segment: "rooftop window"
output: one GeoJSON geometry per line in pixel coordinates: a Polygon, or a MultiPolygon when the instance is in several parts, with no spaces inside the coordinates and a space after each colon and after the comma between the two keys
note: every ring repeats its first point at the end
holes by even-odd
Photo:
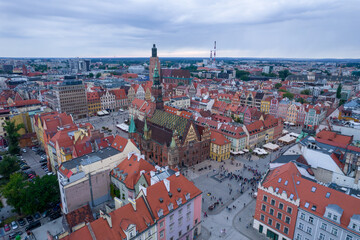
{"type": "Polygon", "coordinates": [[[316,191],[316,187],[312,187],[311,192],[315,192],[316,191]]]}
{"type": "Polygon", "coordinates": [[[332,193],[328,192],[326,194],[326,198],[329,198],[331,194],[332,193]]]}

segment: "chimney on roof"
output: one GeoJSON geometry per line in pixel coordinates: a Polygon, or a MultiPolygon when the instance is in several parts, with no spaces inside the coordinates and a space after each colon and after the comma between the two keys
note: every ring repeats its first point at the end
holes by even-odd
{"type": "Polygon", "coordinates": [[[135,212],[136,210],[136,203],[135,199],[129,198],[128,199],[128,200],[131,204],[134,210],[135,212]]]}
{"type": "Polygon", "coordinates": [[[147,190],[144,186],[140,185],[139,186],[139,193],[141,190],[146,198],[147,195],[147,190]]]}
{"type": "Polygon", "coordinates": [[[116,197],[114,197],[115,206],[115,210],[123,206],[123,201],[116,197]]]}
{"type": "Polygon", "coordinates": [[[109,225],[111,229],[112,228],[112,224],[111,217],[109,214],[105,213],[101,210],[100,211],[100,217],[101,217],[106,220],[107,220],[107,221],[109,225]]]}
{"type": "Polygon", "coordinates": [[[167,192],[170,192],[170,181],[168,179],[164,179],[163,181],[166,188],[167,192]]]}

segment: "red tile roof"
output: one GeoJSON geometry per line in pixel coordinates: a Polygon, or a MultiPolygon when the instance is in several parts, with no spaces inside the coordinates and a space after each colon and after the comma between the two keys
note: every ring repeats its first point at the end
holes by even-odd
{"type": "Polygon", "coordinates": [[[211,131],[211,143],[213,143],[217,145],[224,146],[222,145],[230,144],[230,141],[228,140],[227,139],[224,135],[220,133],[215,131],[211,131]]]}
{"type": "MultiPolygon", "coordinates": [[[[148,162],[142,158],[141,158],[136,154],[132,154],[131,157],[124,160],[113,170],[112,170],[110,174],[112,176],[125,184],[127,188],[131,189],[135,189],[135,186],[139,179],[140,179],[141,175],[147,172],[154,171],[155,167],[148,162]],[[122,174],[126,174],[125,173],[128,175],[124,178],[122,178],[122,174]],[[123,171],[120,175],[119,172],[117,172],[121,170],[123,170],[123,171]]],[[[150,185],[150,182],[147,183],[150,185]]]]}
{"type": "Polygon", "coordinates": [[[94,221],[94,216],[93,218],[92,212],[89,206],[90,205],[86,205],[73,211],[65,215],[66,220],[70,229],[82,223],[88,223],[94,221]]]}
{"type": "Polygon", "coordinates": [[[323,130],[316,134],[316,140],[322,143],[334,146],[345,148],[350,144],[351,144],[353,140],[353,136],[347,136],[335,133],[335,132],[330,131],[326,130],[323,130]]]}
{"type": "MultiPolygon", "coordinates": [[[[284,190],[289,198],[291,194],[294,200],[300,199],[300,208],[310,211],[320,217],[324,217],[325,209],[330,204],[337,204],[343,211],[340,221],[340,226],[348,230],[347,226],[349,225],[350,219],[354,214],[360,215],[360,208],[353,208],[360,205],[360,199],[357,198],[315,182],[301,176],[301,174],[294,163],[290,162],[270,171],[264,180],[262,185],[267,188],[271,186],[275,191],[277,188],[280,195],[284,190]],[[315,204],[316,210],[311,209],[315,204]],[[325,196],[329,193],[329,197],[325,196]],[[309,203],[308,207],[306,203],[309,203]]],[[[327,219],[328,221],[332,220],[327,219]]]]}
{"type": "Polygon", "coordinates": [[[30,100],[26,100],[14,101],[14,103],[10,106],[20,107],[32,105],[41,105],[41,102],[39,100],[35,99],[28,99],[30,100]]]}
{"type": "Polygon", "coordinates": [[[176,176],[178,174],[174,174],[166,179],[169,181],[171,197],[170,197],[165,185],[164,180],[148,187],[146,191],[147,199],[152,212],[155,218],[159,219],[158,211],[161,209],[163,210],[163,215],[167,215],[170,212],[168,208],[169,204],[172,203],[173,209],[177,209],[180,206],[177,204],[177,200],[181,199],[180,204],[184,204],[191,199],[193,199],[198,196],[202,193],[196,186],[182,175],[176,176]],[[189,194],[189,200],[186,200],[186,195],[189,194]]]}
{"type": "Polygon", "coordinates": [[[128,140],[118,135],[117,134],[111,146],[112,147],[120,151],[121,153],[124,150],[128,142],[128,140]]]}

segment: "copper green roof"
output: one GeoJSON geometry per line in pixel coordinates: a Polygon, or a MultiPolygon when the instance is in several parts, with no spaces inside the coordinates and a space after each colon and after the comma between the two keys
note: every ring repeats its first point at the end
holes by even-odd
{"type": "Polygon", "coordinates": [[[129,133],[135,133],[136,131],[135,123],[133,117],[132,115],[129,127],[129,133]]]}
{"type": "Polygon", "coordinates": [[[150,119],[148,119],[150,122],[155,124],[172,130],[176,130],[179,135],[179,136],[183,136],[185,132],[188,123],[188,119],[175,115],[169,113],[164,111],[159,110],[155,110],[154,114],[153,115],[150,119]]]}

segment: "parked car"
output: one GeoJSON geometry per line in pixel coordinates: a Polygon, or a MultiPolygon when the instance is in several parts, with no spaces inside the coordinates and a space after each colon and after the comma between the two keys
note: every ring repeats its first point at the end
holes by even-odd
{"type": "Polygon", "coordinates": [[[22,150],[25,154],[27,152],[26,149],[22,149],[22,150]]]}
{"type": "Polygon", "coordinates": [[[60,217],[61,217],[61,213],[59,212],[55,212],[49,216],[50,221],[54,220],[60,217]]]}
{"type": "Polygon", "coordinates": [[[47,160],[46,159],[42,159],[38,162],[41,163],[47,163],[47,160]]]}
{"type": "Polygon", "coordinates": [[[12,223],[11,221],[11,226],[13,230],[17,229],[19,227],[17,223],[15,222],[17,221],[13,221],[12,223]]]}
{"type": "Polygon", "coordinates": [[[11,229],[9,224],[5,224],[4,227],[5,232],[7,232],[11,230],[11,229]]]}
{"type": "Polygon", "coordinates": [[[36,219],[38,219],[42,216],[38,213],[36,213],[32,216],[36,219]]]}
{"type": "Polygon", "coordinates": [[[33,222],[33,220],[34,220],[32,216],[27,216],[26,219],[29,223],[33,222]]]}
{"type": "Polygon", "coordinates": [[[23,166],[21,169],[23,170],[27,170],[31,168],[27,165],[23,166]]]}
{"type": "Polygon", "coordinates": [[[31,223],[24,229],[27,231],[29,231],[41,226],[41,222],[40,221],[36,221],[31,223]]]}
{"type": "Polygon", "coordinates": [[[21,231],[17,231],[17,232],[10,233],[9,235],[9,239],[15,239],[17,235],[18,236],[21,236],[22,234],[22,232],[21,231]]]}
{"type": "Polygon", "coordinates": [[[42,162],[41,167],[46,167],[47,165],[47,163],[43,163],[42,162]]]}
{"type": "Polygon", "coordinates": [[[19,225],[22,226],[26,225],[26,220],[22,218],[18,220],[19,225]]]}

